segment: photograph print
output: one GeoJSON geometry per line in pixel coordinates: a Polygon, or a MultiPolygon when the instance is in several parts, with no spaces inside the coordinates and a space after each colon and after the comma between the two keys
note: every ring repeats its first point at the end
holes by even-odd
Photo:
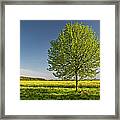
{"type": "Polygon", "coordinates": [[[100,100],[100,20],[21,20],[20,23],[20,100],[100,100]]]}

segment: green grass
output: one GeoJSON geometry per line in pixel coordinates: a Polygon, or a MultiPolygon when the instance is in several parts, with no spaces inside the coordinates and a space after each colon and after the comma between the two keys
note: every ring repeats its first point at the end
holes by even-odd
{"type": "Polygon", "coordinates": [[[76,93],[75,88],[75,81],[26,81],[22,80],[21,82],[20,80],[20,99],[23,100],[99,100],[100,98],[100,81],[79,81],[78,84],[78,90],[76,93]]]}

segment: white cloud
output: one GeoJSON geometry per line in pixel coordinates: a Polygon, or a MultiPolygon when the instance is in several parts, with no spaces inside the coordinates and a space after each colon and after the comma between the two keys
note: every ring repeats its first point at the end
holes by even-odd
{"type": "Polygon", "coordinates": [[[52,74],[52,73],[48,71],[48,72],[37,71],[26,69],[21,68],[20,71],[20,75],[26,76],[37,77],[48,79],[56,79],[52,74]]]}

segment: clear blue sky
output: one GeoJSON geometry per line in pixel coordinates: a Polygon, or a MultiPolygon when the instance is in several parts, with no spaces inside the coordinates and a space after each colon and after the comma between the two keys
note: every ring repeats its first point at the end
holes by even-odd
{"type": "MultiPolygon", "coordinates": [[[[58,35],[68,21],[64,20],[21,20],[20,23],[20,67],[21,73],[19,74],[23,75],[37,77],[42,77],[48,79],[54,79],[54,77],[52,74],[52,72],[50,72],[47,70],[48,66],[47,60],[48,56],[48,50],[50,46],[50,42],[51,40],[55,40],[58,36],[58,35]]],[[[100,38],[100,21],[98,20],[77,20],[78,24],[79,23],[83,22],[86,25],[92,26],[93,30],[95,31],[97,36],[100,38]]],[[[76,21],[74,20],[70,20],[70,22],[74,23],[76,21]]]]}

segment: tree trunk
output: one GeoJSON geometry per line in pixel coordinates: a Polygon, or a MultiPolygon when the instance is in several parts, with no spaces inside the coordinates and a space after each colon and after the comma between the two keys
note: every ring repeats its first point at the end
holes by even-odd
{"type": "Polygon", "coordinates": [[[77,90],[77,82],[78,84],[77,77],[77,72],[75,76],[76,80],[76,92],[77,90]]]}

